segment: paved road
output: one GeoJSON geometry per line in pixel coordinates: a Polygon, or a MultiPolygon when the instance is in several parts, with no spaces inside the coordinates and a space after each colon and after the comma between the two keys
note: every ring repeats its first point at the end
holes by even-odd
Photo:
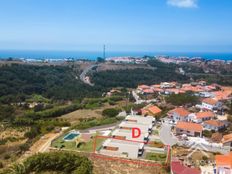
{"type": "Polygon", "coordinates": [[[132,94],[134,98],[136,101],[135,103],[138,104],[145,103],[143,102],[149,103],[158,101],[156,99],[148,100],[144,100],[140,99],[140,98],[135,91],[132,91],[132,94]]]}
{"type": "Polygon", "coordinates": [[[86,74],[95,67],[99,66],[95,64],[93,65],[92,65],[88,67],[85,69],[84,70],[80,75],[80,79],[85,83],[91,86],[95,85],[88,80],[90,79],[86,79],[86,74]]]}
{"type": "Polygon", "coordinates": [[[162,123],[162,124],[159,134],[161,140],[165,145],[169,145],[172,146],[177,143],[177,138],[173,135],[171,131],[171,127],[170,125],[166,123],[162,123]]]}
{"type": "Polygon", "coordinates": [[[101,131],[106,130],[113,129],[121,123],[119,122],[111,124],[109,124],[100,126],[92,127],[88,129],[82,130],[79,131],[82,133],[87,133],[93,131],[101,131]]]}

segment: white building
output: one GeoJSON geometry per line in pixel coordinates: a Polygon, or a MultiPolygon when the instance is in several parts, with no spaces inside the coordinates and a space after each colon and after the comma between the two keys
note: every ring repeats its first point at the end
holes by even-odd
{"type": "Polygon", "coordinates": [[[125,119],[125,121],[134,123],[145,124],[149,124],[147,125],[153,124],[154,126],[155,122],[155,118],[151,116],[145,116],[147,117],[135,115],[128,115],[125,119]]]}
{"type": "Polygon", "coordinates": [[[141,135],[137,138],[133,138],[132,135],[132,130],[117,129],[112,132],[112,137],[118,139],[124,140],[128,140],[138,142],[148,142],[149,138],[149,133],[141,133],[141,135]]]}
{"type": "Polygon", "coordinates": [[[211,98],[207,98],[203,100],[202,103],[202,108],[204,109],[213,110],[213,109],[221,107],[221,103],[216,100],[215,100],[211,98]]]}
{"type": "Polygon", "coordinates": [[[103,143],[102,148],[100,151],[101,154],[116,156],[126,157],[135,159],[142,155],[144,150],[144,145],[143,143],[139,143],[122,140],[110,139],[108,139],[103,143]]]}
{"type": "Polygon", "coordinates": [[[151,133],[152,131],[153,125],[151,124],[143,124],[130,122],[124,121],[120,123],[119,126],[120,129],[131,130],[133,129],[131,128],[139,128],[141,131],[141,133],[151,133]]]}
{"type": "Polygon", "coordinates": [[[205,111],[207,112],[203,112],[193,113],[189,114],[189,120],[196,123],[202,123],[204,121],[213,119],[215,115],[214,113],[210,111],[205,111]]]}
{"type": "Polygon", "coordinates": [[[217,120],[208,120],[203,123],[204,129],[209,130],[219,131],[220,130],[226,127],[226,124],[221,121],[217,120]]]}
{"type": "Polygon", "coordinates": [[[168,114],[171,119],[175,122],[182,121],[187,121],[189,120],[189,116],[190,112],[186,110],[186,109],[182,107],[177,107],[179,108],[176,108],[170,111],[169,112],[168,114]]]}

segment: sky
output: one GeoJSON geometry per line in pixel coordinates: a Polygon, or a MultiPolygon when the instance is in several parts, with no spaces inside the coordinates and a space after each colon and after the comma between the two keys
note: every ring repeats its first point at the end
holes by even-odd
{"type": "Polygon", "coordinates": [[[0,50],[60,50],[93,51],[101,50],[104,43],[109,51],[171,51],[184,52],[188,51],[195,52],[232,52],[232,0],[36,0],[2,0],[0,3],[0,50]]]}

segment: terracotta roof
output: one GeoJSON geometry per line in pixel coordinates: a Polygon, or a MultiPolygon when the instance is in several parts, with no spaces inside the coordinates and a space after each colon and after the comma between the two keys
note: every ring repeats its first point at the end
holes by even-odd
{"type": "Polygon", "coordinates": [[[179,161],[172,161],[171,164],[171,169],[174,174],[200,174],[201,172],[201,171],[195,168],[193,168],[187,167],[180,163],[182,162],[179,161]]]}
{"type": "Polygon", "coordinates": [[[208,120],[203,122],[206,124],[211,125],[216,127],[220,127],[224,125],[224,123],[218,120],[208,120]]]}
{"type": "Polygon", "coordinates": [[[152,87],[156,88],[160,88],[160,84],[156,84],[152,85],[152,87]]]}
{"type": "Polygon", "coordinates": [[[210,117],[214,117],[214,113],[210,111],[205,111],[207,112],[200,112],[196,113],[196,117],[197,119],[201,118],[210,117]]]}
{"type": "Polygon", "coordinates": [[[146,93],[153,93],[155,92],[151,89],[143,89],[143,92],[146,93]]]}
{"type": "Polygon", "coordinates": [[[154,114],[157,114],[163,111],[158,107],[154,105],[147,108],[147,109],[154,114]]]}
{"type": "Polygon", "coordinates": [[[184,122],[181,121],[177,122],[176,128],[178,128],[184,130],[197,132],[201,132],[203,129],[202,125],[200,124],[188,122],[184,122]]]}
{"type": "Polygon", "coordinates": [[[180,116],[185,117],[189,115],[191,113],[189,112],[184,108],[182,107],[178,107],[180,108],[176,108],[171,111],[173,113],[174,112],[178,114],[180,116]]]}
{"type": "Polygon", "coordinates": [[[138,88],[145,89],[151,88],[149,86],[145,85],[139,85],[138,88]]]}
{"type": "Polygon", "coordinates": [[[163,92],[164,90],[160,88],[153,88],[154,91],[159,92],[163,92]]]}
{"type": "Polygon", "coordinates": [[[216,155],[215,158],[216,165],[217,167],[222,166],[230,166],[228,167],[232,168],[232,152],[228,153],[230,154],[224,155],[216,155]]]}
{"type": "Polygon", "coordinates": [[[232,92],[230,90],[227,90],[223,91],[218,91],[214,92],[215,98],[215,99],[220,100],[225,100],[229,99],[229,95],[230,96],[232,92]]]}
{"type": "Polygon", "coordinates": [[[211,98],[206,98],[205,100],[204,98],[202,102],[212,105],[215,105],[217,102],[218,101],[211,98]]]}
{"type": "Polygon", "coordinates": [[[222,139],[222,143],[231,142],[232,140],[232,133],[230,134],[224,135],[222,139]]]}

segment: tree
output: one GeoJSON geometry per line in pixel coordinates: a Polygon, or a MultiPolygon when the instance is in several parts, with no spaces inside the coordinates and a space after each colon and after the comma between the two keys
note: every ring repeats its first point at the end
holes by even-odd
{"type": "Polygon", "coordinates": [[[108,109],[103,110],[102,115],[106,117],[114,117],[118,115],[119,114],[119,110],[117,109],[112,108],[108,108],[108,109]]]}

